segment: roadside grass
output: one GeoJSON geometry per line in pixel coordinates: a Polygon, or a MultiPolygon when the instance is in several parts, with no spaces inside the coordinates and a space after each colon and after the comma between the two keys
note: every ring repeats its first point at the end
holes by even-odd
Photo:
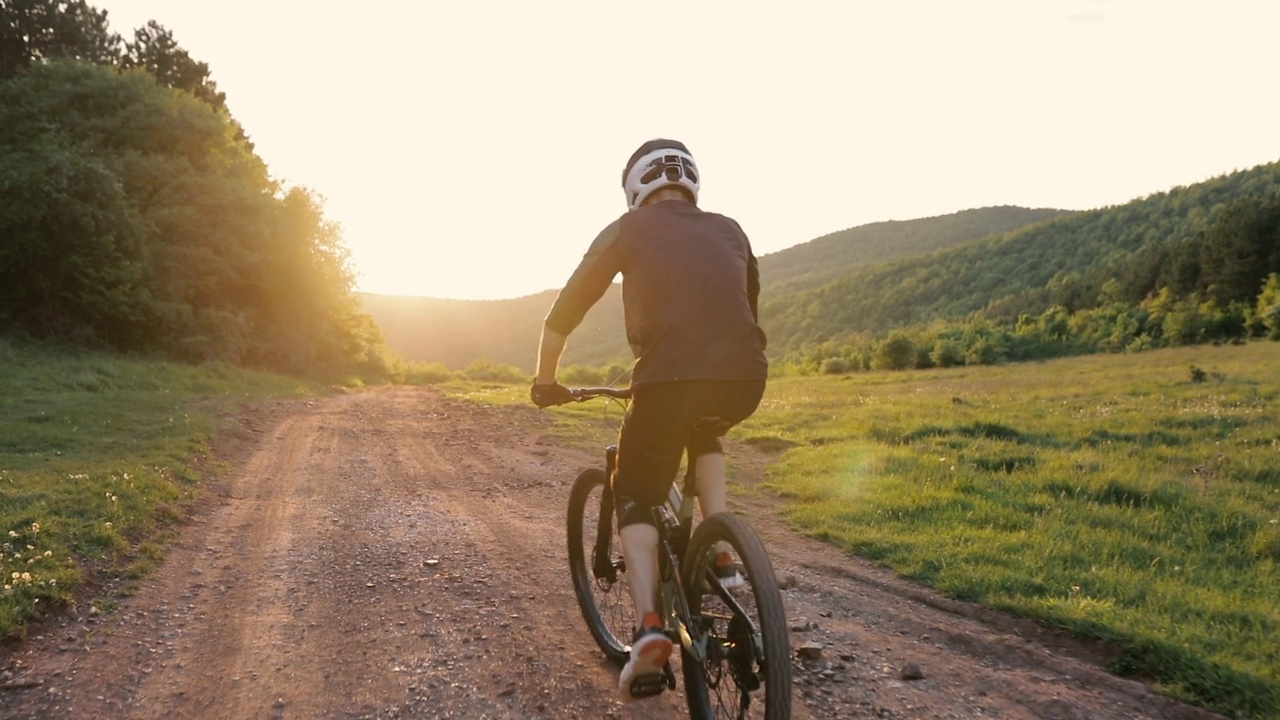
{"type": "Polygon", "coordinates": [[[209,470],[209,442],[220,414],[244,403],[314,392],[317,388],[299,380],[218,365],[194,367],[171,363],[134,361],[103,355],[73,355],[15,346],[0,339],[0,640],[21,636],[28,621],[71,601],[84,581],[106,577],[129,578],[144,572],[163,555],[163,533],[196,493],[199,481],[209,470]]]}
{"type": "Polygon", "coordinates": [[[1173,697],[1239,718],[1280,718],[1280,372],[1280,343],[1256,343],[1237,347],[1193,347],[1132,355],[1094,356],[1011,366],[772,380],[761,409],[734,434],[752,444],[782,453],[767,471],[766,485],[787,500],[785,513],[798,529],[874,560],[956,599],[978,602],[1105,641],[1118,652],[1112,670],[1147,681],[1173,697]]]}

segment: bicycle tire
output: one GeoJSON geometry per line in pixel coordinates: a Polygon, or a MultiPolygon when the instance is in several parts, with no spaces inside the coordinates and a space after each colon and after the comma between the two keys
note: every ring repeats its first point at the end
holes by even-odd
{"type": "Polygon", "coordinates": [[[611,539],[608,545],[610,560],[617,573],[616,581],[597,579],[592,566],[606,482],[605,470],[597,467],[584,470],[575,481],[571,491],[567,517],[567,534],[569,565],[578,604],[591,635],[609,660],[618,665],[624,664],[628,658],[634,609],[621,558],[621,546],[614,522],[609,522],[611,539]]]}
{"type": "Polygon", "coordinates": [[[764,720],[783,720],[791,716],[791,651],[784,606],[774,571],[762,542],[745,521],[729,513],[719,513],[703,520],[694,530],[682,563],[682,582],[696,625],[695,634],[707,638],[707,659],[701,663],[682,653],[685,692],[691,716],[698,720],[719,720],[723,718],[760,718],[764,720]],[[744,584],[732,590],[718,590],[709,584],[717,582],[709,569],[721,542],[730,544],[740,563],[744,584]],[[758,649],[750,630],[753,626],[760,641],[758,649]],[[727,594],[733,605],[723,599],[727,594]]]}

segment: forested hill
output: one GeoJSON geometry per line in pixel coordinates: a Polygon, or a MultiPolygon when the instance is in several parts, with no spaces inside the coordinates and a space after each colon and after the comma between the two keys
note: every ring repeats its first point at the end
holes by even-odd
{"type": "MultiPolygon", "coordinates": [[[[364,308],[380,325],[390,346],[408,359],[442,362],[458,370],[479,359],[512,365],[531,372],[542,322],[555,297],[555,289],[534,295],[504,301],[463,301],[416,297],[362,296],[364,308]]],[[[868,265],[963,244],[1060,215],[1065,211],[1006,207],[976,209],[917,220],[880,222],[836,232],[788,249],[761,256],[762,299],[779,294],[781,288],[809,288],[868,265]]],[[[617,361],[629,362],[618,287],[616,283],[573,334],[565,355],[565,363],[597,366],[617,361]]]]}
{"type": "Polygon", "coordinates": [[[1177,298],[1217,299],[1224,308],[1231,301],[1252,303],[1269,272],[1280,272],[1280,236],[1272,229],[1280,192],[1280,163],[1274,163],[1158,193],[1122,205],[1068,215],[977,242],[861,269],[818,288],[770,295],[762,307],[762,322],[770,333],[772,353],[779,357],[830,341],[843,342],[861,335],[882,335],[894,329],[937,321],[956,322],[982,310],[987,320],[1011,325],[1024,315],[1036,316],[1056,306],[1070,313],[1116,302],[1137,306],[1163,288],[1177,298]],[[1251,226],[1248,232],[1232,230],[1233,223],[1251,226]]]}
{"type": "Polygon", "coordinates": [[[871,266],[899,258],[928,253],[1018,229],[1045,220],[1063,215],[1067,211],[1052,209],[1032,209],[1010,206],[966,210],[941,216],[906,221],[883,221],[838,231],[761,258],[762,278],[771,294],[779,295],[825,284],[847,274],[860,267],[871,266]]]}

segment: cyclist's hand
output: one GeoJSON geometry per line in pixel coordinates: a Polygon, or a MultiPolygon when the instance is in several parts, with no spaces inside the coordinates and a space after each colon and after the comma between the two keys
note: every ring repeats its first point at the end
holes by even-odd
{"type": "Polygon", "coordinates": [[[532,402],[540,408],[544,408],[555,405],[560,405],[573,401],[572,392],[566,387],[557,382],[548,384],[542,384],[534,383],[531,388],[530,395],[532,402]]]}

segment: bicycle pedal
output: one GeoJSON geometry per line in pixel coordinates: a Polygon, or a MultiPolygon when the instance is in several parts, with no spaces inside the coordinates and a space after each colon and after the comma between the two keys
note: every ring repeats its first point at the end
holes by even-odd
{"type": "Polygon", "coordinates": [[[639,698],[648,697],[660,694],[668,687],[668,680],[663,672],[654,672],[636,676],[630,682],[630,693],[633,698],[639,698]]]}

